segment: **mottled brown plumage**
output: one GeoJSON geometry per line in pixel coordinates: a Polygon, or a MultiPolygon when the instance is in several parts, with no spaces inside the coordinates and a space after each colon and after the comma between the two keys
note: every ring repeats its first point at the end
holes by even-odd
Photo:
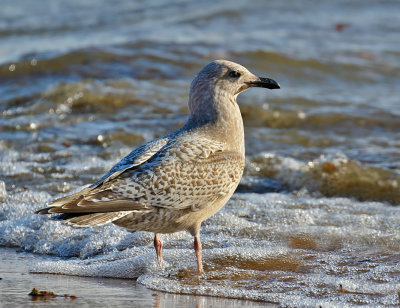
{"type": "Polygon", "coordinates": [[[186,124],[176,132],[154,140],[139,147],[113,167],[107,174],[94,184],[74,194],[53,201],[47,208],[37,211],[40,214],[63,213],[62,217],[70,224],[83,227],[99,225],[110,222],[129,229],[155,232],[154,246],[160,263],[162,245],[157,233],[171,233],[187,229],[195,238],[195,247],[199,274],[203,273],[201,257],[201,245],[199,236],[201,222],[213,215],[223,207],[235,190],[242,176],[245,157],[243,123],[236,97],[241,92],[250,87],[280,88],[278,84],[270,79],[257,77],[241,66],[233,62],[217,60],[204,67],[192,82],[189,100],[190,115],[186,124]]]}

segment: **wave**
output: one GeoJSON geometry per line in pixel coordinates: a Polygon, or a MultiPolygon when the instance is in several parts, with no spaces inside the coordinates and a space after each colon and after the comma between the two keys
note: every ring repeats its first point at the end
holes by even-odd
{"type": "Polygon", "coordinates": [[[393,205],[400,205],[400,176],[393,172],[379,168],[364,165],[343,155],[327,156],[323,156],[312,161],[304,162],[288,157],[282,157],[269,153],[264,153],[249,159],[246,171],[246,175],[253,175],[271,178],[280,182],[282,187],[302,192],[319,193],[325,196],[332,197],[344,197],[353,198],[362,201],[376,201],[387,202],[393,205]]]}

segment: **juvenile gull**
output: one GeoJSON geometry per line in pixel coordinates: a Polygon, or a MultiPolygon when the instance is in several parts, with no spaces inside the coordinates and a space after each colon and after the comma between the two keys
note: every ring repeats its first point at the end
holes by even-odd
{"type": "Polygon", "coordinates": [[[118,163],[96,183],[74,194],[54,200],[48,207],[35,212],[41,214],[64,213],[59,217],[76,226],[87,227],[100,225],[111,222],[126,229],[155,232],[154,244],[159,264],[162,260],[162,243],[159,238],[159,233],[170,233],[186,230],[194,237],[194,246],[199,274],[203,274],[200,228],[202,222],[220,210],[232,196],[242,176],[245,158],[243,122],[236,99],[239,93],[252,87],[260,87],[272,89],[281,88],[273,79],[257,77],[241,65],[225,60],[216,60],[205,66],[191,82],[189,101],[190,116],[185,125],[177,131],[144,144],[133,151],[118,163]]]}

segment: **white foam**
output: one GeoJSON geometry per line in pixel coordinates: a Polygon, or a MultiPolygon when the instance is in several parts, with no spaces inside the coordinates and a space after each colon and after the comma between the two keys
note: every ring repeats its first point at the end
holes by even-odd
{"type": "Polygon", "coordinates": [[[192,236],[185,232],[161,236],[164,243],[162,268],[158,265],[153,246],[153,234],[145,232],[132,233],[113,225],[90,228],[75,228],[33,213],[51,198],[49,194],[31,191],[9,195],[1,206],[0,245],[18,247],[37,253],[54,255],[54,261],[46,261],[32,266],[33,272],[138,279],[139,283],[156,290],[189,294],[222,296],[279,303],[283,306],[294,307],[303,306],[346,307],[357,301],[366,305],[394,305],[398,303],[397,295],[399,266],[396,255],[400,248],[400,235],[394,226],[400,225],[399,208],[376,202],[358,202],[345,198],[316,198],[279,193],[257,194],[236,194],[223,210],[205,222],[202,228],[203,257],[206,273],[203,278],[197,276],[192,236]],[[344,291],[340,292],[340,284],[344,291]]]}
{"type": "Polygon", "coordinates": [[[6,188],[5,183],[4,181],[0,181],[0,201],[5,200],[8,196],[8,194],[6,188]]]}

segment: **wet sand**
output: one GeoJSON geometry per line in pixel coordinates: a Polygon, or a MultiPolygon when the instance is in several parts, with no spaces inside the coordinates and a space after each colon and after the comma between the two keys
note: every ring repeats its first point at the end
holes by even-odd
{"type": "Polygon", "coordinates": [[[181,295],[158,292],[148,289],[130,279],[113,279],[94,277],[83,277],[48,274],[35,274],[29,272],[29,268],[37,262],[54,259],[53,257],[35,255],[11,249],[0,248],[0,300],[0,307],[36,307],[40,306],[53,307],[121,307],[125,306],[134,307],[257,307],[277,307],[271,304],[241,300],[211,297],[181,295]],[[32,297],[28,295],[34,287],[40,290],[50,291],[60,295],[66,294],[75,295],[76,299],[61,297],[32,297]]]}

